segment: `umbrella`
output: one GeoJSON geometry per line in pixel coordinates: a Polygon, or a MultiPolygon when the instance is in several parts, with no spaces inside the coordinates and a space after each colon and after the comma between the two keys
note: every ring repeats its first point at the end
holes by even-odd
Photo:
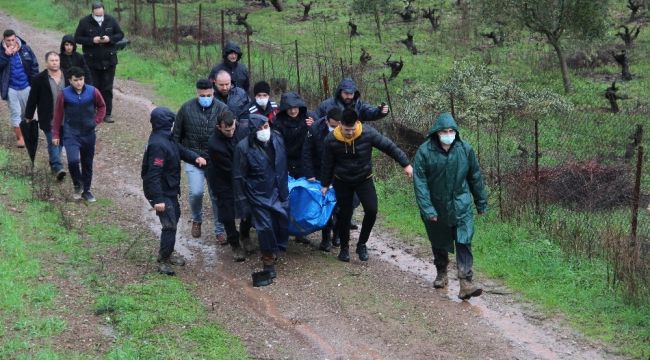
{"type": "Polygon", "coordinates": [[[37,149],[38,143],[39,132],[38,121],[32,120],[28,122],[24,119],[20,122],[20,128],[23,135],[24,140],[26,148],[32,163],[32,168],[34,165],[35,157],[37,149]]]}

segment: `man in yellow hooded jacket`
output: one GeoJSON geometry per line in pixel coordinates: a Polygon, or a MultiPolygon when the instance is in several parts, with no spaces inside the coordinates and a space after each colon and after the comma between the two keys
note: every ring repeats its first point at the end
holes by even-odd
{"type": "Polygon", "coordinates": [[[336,193],[339,216],[337,225],[341,243],[338,259],[345,262],[350,262],[349,249],[350,226],[353,209],[353,197],[356,193],[363,207],[364,215],[356,251],[361,261],[368,261],[368,254],[366,244],[369,238],[370,232],[375,222],[378,209],[377,195],[374,185],[372,169],[372,149],[376,148],[390,156],[402,166],[406,175],[412,177],[413,170],[406,154],[389,139],[367,124],[362,124],[356,112],[351,109],[347,109],[342,112],[341,124],[325,138],[321,174],[322,194],[326,193],[332,184],[336,193]]]}

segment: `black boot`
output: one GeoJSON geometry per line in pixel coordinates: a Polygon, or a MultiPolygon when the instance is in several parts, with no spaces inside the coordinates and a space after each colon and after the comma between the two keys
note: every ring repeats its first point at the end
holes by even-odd
{"type": "Polygon", "coordinates": [[[341,261],[345,262],[349,262],[350,260],[349,250],[348,247],[344,247],[342,246],[338,255],[338,259],[341,261]]]}
{"type": "Polygon", "coordinates": [[[263,266],[263,270],[271,272],[270,273],[271,280],[272,279],[276,278],[277,274],[275,268],[275,260],[276,260],[275,256],[271,253],[271,254],[267,253],[263,253],[261,258],[263,266]]]}
{"type": "Polygon", "coordinates": [[[330,252],[331,251],[332,243],[331,239],[330,230],[328,229],[323,229],[322,232],[322,240],[319,246],[319,250],[326,252],[330,252]]]}
{"type": "Polygon", "coordinates": [[[358,254],[360,262],[361,261],[368,261],[369,258],[367,250],[366,244],[357,244],[356,253],[358,254]]]}

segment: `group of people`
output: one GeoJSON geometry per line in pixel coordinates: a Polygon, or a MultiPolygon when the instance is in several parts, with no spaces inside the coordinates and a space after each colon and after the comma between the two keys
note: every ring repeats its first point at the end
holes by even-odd
{"type": "MultiPolygon", "coordinates": [[[[364,213],[355,252],[360,262],[369,260],[367,244],[377,216],[378,202],[373,176],[373,148],[382,151],[399,163],[407,177],[413,178],[417,203],[431,243],[437,274],[434,283],[435,288],[446,287],[449,252],[455,252],[461,288],[459,296],[464,299],[480,295],[482,290],[472,279],[473,201],[480,215],[487,210],[487,198],[477,159],[471,146],[460,138],[458,125],[449,113],[440,114],[412,162],[397,145],[369,124],[386,117],[390,110],[386,104],[375,106],[363,101],[354,80],[347,78],[342,80],[333,96],[320,103],[316,111],[311,112],[300,94],[291,91],[281,94],[279,103],[274,102],[270,85],[264,81],[256,81],[251,92],[248,69],[240,61],[242,53],[238,45],[230,42],[223,48],[223,61],[212,69],[208,77],[196,82],[196,96],[184,103],[176,113],[160,106],[151,112],[152,130],[143,159],[141,172],[145,196],[159,217],[162,227],[158,260],[160,273],[172,275],[186,261],[174,251],[180,212],[181,159],[187,179],[192,237],[202,237],[203,201],[206,182],[211,202],[215,239],[219,245],[230,245],[235,261],[243,261],[257,250],[250,238],[251,227],[256,231],[263,270],[275,279],[277,258],[287,249],[289,237],[288,176],[320,182],[323,196],[334,188],[337,204],[333,216],[322,231],[319,249],[328,252],[339,246],[338,260],[350,262],[350,228],[353,211],[360,203],[364,213]]],[[[60,160],[60,143],[65,147],[75,197],[95,201],[90,189],[96,125],[112,121],[112,86],[117,60],[115,45],[124,36],[115,19],[105,14],[102,3],[93,3],[92,14],[81,19],[75,35],[63,37],[60,53],[48,52],[45,57],[47,69],[39,73],[36,58],[26,43],[10,30],[4,31],[3,52],[0,57],[2,97],[8,100],[12,115],[12,127],[17,128],[20,121],[33,121],[37,109],[39,125],[46,135],[51,169],[59,181],[66,175],[60,160]],[[77,43],[83,45],[83,57],[75,52],[77,43]]],[[[17,129],[17,145],[21,145],[21,137],[17,129]]],[[[297,242],[309,242],[298,236],[297,242]]]]}

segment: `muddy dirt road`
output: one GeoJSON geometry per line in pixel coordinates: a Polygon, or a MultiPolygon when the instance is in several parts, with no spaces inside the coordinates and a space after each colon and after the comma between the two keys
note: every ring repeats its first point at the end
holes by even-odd
{"type": "MultiPolygon", "coordinates": [[[[521,302],[504,287],[478,274],[478,279],[487,285],[487,292],[483,297],[465,302],[457,301],[457,282],[453,278],[449,290],[435,291],[431,285],[435,271],[429,255],[414,256],[427,251],[408,248],[389,232],[376,227],[369,243],[371,261],[361,264],[354,255],[349,265],[337,261],[334,254],[317,251],[318,239],[314,237],[311,245],[291,243],[286,256],[278,267],[278,277],[273,285],[263,288],[252,288],[249,274],[259,267],[256,257],[240,264],[233,262],[229,249],[215,244],[209,219],[205,219],[203,237],[196,239],[189,237],[187,210],[181,221],[177,250],[190,261],[178,274],[185,282],[194,285],[194,295],[204,303],[212,318],[243,339],[252,357],[266,359],[451,359],[462,358],[499,359],[611,359],[616,357],[601,345],[585,339],[563,325],[559,319],[549,318],[521,302]]],[[[148,87],[131,81],[118,80],[116,84],[113,116],[116,123],[102,125],[98,132],[94,187],[99,198],[110,198],[114,204],[106,221],[118,222],[127,229],[150,229],[149,246],[153,255],[157,248],[156,240],[159,224],[142,195],[139,173],[141,153],[149,132],[148,114],[155,96],[148,87]]],[[[0,12],[0,20],[4,28],[12,28],[31,45],[40,59],[47,50],[58,50],[62,33],[38,30],[0,12]]],[[[123,255],[117,253],[103,260],[119,269],[121,282],[136,281],[156,269],[154,260],[144,264],[126,259],[123,255]]],[[[102,338],[101,319],[96,319],[89,306],[83,315],[98,325],[95,329],[83,329],[88,338],[102,338]]],[[[8,123],[3,110],[3,127],[8,123]]]]}

